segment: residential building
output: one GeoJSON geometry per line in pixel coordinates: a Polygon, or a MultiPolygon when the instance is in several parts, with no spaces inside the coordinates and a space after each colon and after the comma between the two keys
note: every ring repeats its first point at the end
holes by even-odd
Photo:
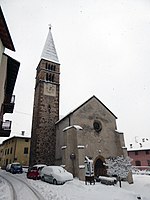
{"type": "Polygon", "coordinates": [[[8,55],[4,53],[5,49],[6,48],[10,50],[15,51],[15,49],[6,23],[1,7],[0,8],[0,137],[8,137],[10,136],[11,128],[11,121],[9,120],[4,121],[3,119],[5,113],[13,113],[15,101],[15,97],[13,94],[13,89],[14,91],[15,84],[17,77],[20,64],[20,63],[8,55]]]}
{"type": "Polygon", "coordinates": [[[30,137],[20,136],[14,136],[10,138],[5,140],[0,146],[0,166],[5,168],[7,165],[8,164],[14,162],[18,162],[22,164],[24,166],[29,166],[29,162],[30,144],[30,137]]]}
{"type": "Polygon", "coordinates": [[[145,169],[150,169],[150,142],[148,138],[140,137],[142,138],[136,137],[134,142],[130,143],[129,147],[128,148],[128,156],[133,159],[132,161],[132,165],[138,167],[136,168],[145,169]]]}

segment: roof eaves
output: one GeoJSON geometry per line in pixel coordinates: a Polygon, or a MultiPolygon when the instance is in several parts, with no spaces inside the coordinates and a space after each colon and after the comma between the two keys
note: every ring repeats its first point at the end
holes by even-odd
{"type": "Polygon", "coordinates": [[[15,49],[10,33],[6,22],[2,11],[1,6],[0,7],[0,37],[4,46],[9,49],[13,51],[15,51],[15,49]]]}
{"type": "Polygon", "coordinates": [[[111,114],[117,119],[117,118],[105,105],[94,95],[91,97],[79,106],[75,109],[59,120],[54,124],[58,124],[61,120],[62,121],[72,114],[77,110],[84,105],[93,98],[97,99],[111,114]]]}
{"type": "Polygon", "coordinates": [[[27,136],[13,136],[7,139],[2,142],[2,145],[8,141],[14,139],[21,139],[19,138],[24,139],[31,139],[31,137],[27,136]]]}

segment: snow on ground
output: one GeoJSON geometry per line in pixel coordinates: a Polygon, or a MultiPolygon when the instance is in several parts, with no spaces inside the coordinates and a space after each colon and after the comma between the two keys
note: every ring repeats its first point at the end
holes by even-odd
{"type": "MultiPolygon", "coordinates": [[[[22,178],[26,180],[29,183],[42,194],[45,199],[46,200],[97,200],[101,199],[106,200],[137,200],[137,196],[140,195],[142,200],[150,200],[150,176],[146,175],[133,175],[134,180],[134,184],[129,184],[126,182],[122,182],[122,188],[120,188],[118,184],[114,186],[107,186],[102,184],[98,182],[97,181],[95,185],[89,185],[91,184],[85,185],[84,181],[80,181],[76,178],[72,181],[67,182],[63,185],[54,185],[44,182],[40,180],[35,181],[35,180],[26,179],[25,174],[21,175],[16,175],[18,176],[22,176],[22,178]]],[[[5,200],[5,199],[9,200],[8,196],[6,197],[5,198],[5,194],[9,193],[9,188],[7,184],[3,181],[2,181],[0,177],[0,200],[5,200]]]]}
{"type": "Polygon", "coordinates": [[[11,194],[9,185],[7,184],[5,180],[1,179],[1,176],[0,178],[0,200],[9,200],[10,194],[11,194]]]}

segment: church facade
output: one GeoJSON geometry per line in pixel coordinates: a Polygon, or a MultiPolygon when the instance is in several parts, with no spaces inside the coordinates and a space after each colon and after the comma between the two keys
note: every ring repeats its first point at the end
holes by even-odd
{"type": "Polygon", "coordinates": [[[85,171],[84,164],[86,156],[92,159],[94,163],[94,170],[95,176],[106,175],[106,169],[104,164],[106,158],[120,156],[122,155],[127,156],[127,150],[125,146],[123,133],[118,132],[116,122],[117,117],[95,96],[93,96],[69,114],[59,120],[59,86],[60,66],[50,28],[48,35],[39,64],[37,68],[35,91],[33,113],[30,155],[30,165],[41,163],[49,165],[61,165],[71,172],[74,176],[78,177],[82,180],[84,180],[85,171]]]}
{"type": "Polygon", "coordinates": [[[123,133],[118,132],[116,122],[117,117],[95,96],[93,96],[73,111],[56,123],[56,152],[55,156],[57,165],[62,165],[68,170],[72,172],[76,177],[80,177],[81,180],[84,180],[84,164],[86,156],[92,159],[94,163],[94,172],[95,176],[99,176],[106,175],[106,168],[104,164],[106,158],[120,156],[122,155],[127,156],[127,152],[124,141],[123,133]]]}

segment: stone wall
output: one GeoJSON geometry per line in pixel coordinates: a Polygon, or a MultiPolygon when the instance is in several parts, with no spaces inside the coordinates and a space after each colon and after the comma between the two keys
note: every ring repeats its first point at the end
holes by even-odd
{"type": "MultiPolygon", "coordinates": [[[[93,97],[88,101],[62,120],[56,124],[57,145],[56,146],[56,160],[62,161],[62,151],[61,146],[68,146],[68,138],[65,136],[71,134],[76,135],[76,139],[70,137],[69,142],[70,145],[75,148],[74,153],[75,151],[78,160],[78,164],[76,160],[76,172],[77,170],[79,177],[79,171],[77,168],[83,164],[84,164],[84,156],[90,157],[95,161],[99,157],[105,158],[118,156],[119,155],[124,155],[124,151],[122,145],[124,146],[123,134],[118,133],[116,130],[117,129],[116,122],[116,117],[99,101],[93,97]],[[75,134],[73,130],[66,130],[69,132],[63,134],[63,129],[68,126],[72,126],[77,124],[83,128],[82,133],[77,133],[75,134]],[[93,126],[94,121],[100,122],[102,129],[98,132],[93,126]],[[85,148],[81,150],[76,147],[81,145],[85,148]]],[[[69,155],[67,160],[65,157],[65,163],[61,163],[66,166],[69,161],[69,155]]],[[[83,176],[83,168],[80,176],[84,177],[83,176]]]]}
{"type": "Polygon", "coordinates": [[[55,65],[57,70],[53,71],[45,69],[46,63],[49,64],[52,62],[45,62],[43,59],[37,69],[36,83],[34,100],[33,115],[32,127],[31,142],[30,161],[30,165],[32,165],[40,163],[50,165],[54,164],[55,160],[55,153],[56,137],[55,122],[58,121],[59,117],[59,65],[55,65]],[[55,85],[56,91],[54,96],[48,93],[49,95],[45,94],[44,89],[44,84],[48,84],[55,85]],[[46,73],[50,73],[55,75],[54,82],[50,82],[46,81],[46,73]]]}

